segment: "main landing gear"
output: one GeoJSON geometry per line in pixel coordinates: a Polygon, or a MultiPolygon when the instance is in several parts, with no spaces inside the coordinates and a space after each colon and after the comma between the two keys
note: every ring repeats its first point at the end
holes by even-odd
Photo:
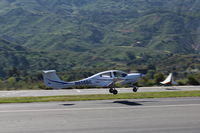
{"type": "Polygon", "coordinates": [[[115,95],[119,93],[118,92],[115,88],[111,88],[110,87],[109,92],[115,95]]]}
{"type": "Polygon", "coordinates": [[[137,92],[138,91],[138,87],[137,86],[133,86],[133,92],[137,92]]]}

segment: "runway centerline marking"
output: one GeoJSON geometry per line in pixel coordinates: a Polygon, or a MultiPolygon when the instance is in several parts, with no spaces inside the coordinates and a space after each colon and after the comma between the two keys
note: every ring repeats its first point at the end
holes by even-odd
{"type": "Polygon", "coordinates": [[[193,106],[200,106],[200,104],[182,104],[178,105],[157,105],[153,106],[155,105],[149,106],[139,106],[129,107],[131,106],[127,107],[103,107],[99,108],[101,107],[97,108],[99,107],[93,108],[77,108],[61,109],[41,109],[35,110],[37,109],[30,110],[32,109],[28,110],[8,110],[0,111],[0,113],[14,113],[29,112],[42,112],[57,111],[77,111],[92,110],[105,110],[120,109],[134,109],[149,108],[156,108],[171,107],[178,107],[193,106]]]}

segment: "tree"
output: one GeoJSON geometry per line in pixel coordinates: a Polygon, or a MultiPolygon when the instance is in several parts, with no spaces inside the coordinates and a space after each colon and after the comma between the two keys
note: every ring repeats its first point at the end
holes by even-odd
{"type": "Polygon", "coordinates": [[[16,78],[14,77],[9,77],[6,81],[6,86],[5,87],[9,89],[15,88],[16,82],[16,78]]]}
{"type": "Polygon", "coordinates": [[[144,77],[143,77],[139,80],[138,85],[141,86],[152,86],[153,84],[152,80],[151,80],[146,76],[144,77]]]}
{"type": "Polygon", "coordinates": [[[188,76],[188,81],[186,82],[190,85],[199,85],[200,83],[193,77],[195,76],[188,76]]]}
{"type": "Polygon", "coordinates": [[[158,72],[154,74],[154,76],[155,84],[159,85],[161,81],[165,80],[164,79],[164,75],[162,73],[158,72]]]}
{"type": "Polygon", "coordinates": [[[136,59],[136,58],[133,52],[131,51],[127,51],[126,53],[129,59],[132,60],[136,59]]]}

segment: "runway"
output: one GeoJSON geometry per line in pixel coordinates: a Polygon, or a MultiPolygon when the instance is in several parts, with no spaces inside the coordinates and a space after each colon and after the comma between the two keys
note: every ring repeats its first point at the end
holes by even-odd
{"type": "MultiPolygon", "coordinates": [[[[96,89],[98,88],[94,88],[92,89],[73,89],[69,90],[65,89],[57,90],[28,90],[10,91],[0,91],[0,97],[18,97],[35,96],[49,96],[66,95],[79,95],[96,94],[109,94],[108,89],[109,88],[103,88],[96,89]]],[[[196,90],[200,90],[200,86],[184,86],[166,87],[159,87],[153,86],[155,87],[140,87],[138,91],[139,92],[151,92],[168,91],[185,91],[196,90]]],[[[120,93],[130,93],[132,92],[132,88],[116,88],[119,92],[120,93]]]]}
{"type": "Polygon", "coordinates": [[[68,102],[59,102],[41,103],[7,104],[0,104],[0,131],[3,133],[134,133],[190,133],[199,133],[200,129],[200,97],[195,98],[174,98],[152,99],[144,99],[114,100],[92,101],[68,102]]]}

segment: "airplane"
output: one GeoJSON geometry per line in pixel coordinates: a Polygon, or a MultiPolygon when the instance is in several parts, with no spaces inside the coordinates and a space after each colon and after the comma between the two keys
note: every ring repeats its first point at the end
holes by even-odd
{"type": "Polygon", "coordinates": [[[138,80],[144,75],[140,73],[132,73],[128,74],[122,71],[118,70],[114,70],[104,71],[96,74],[87,78],[81,80],[69,82],[64,81],[59,78],[56,73],[56,70],[45,70],[47,71],[43,71],[42,75],[43,75],[44,84],[49,87],[56,89],[68,88],[80,86],[97,87],[110,87],[109,92],[115,95],[119,93],[118,92],[115,88],[115,83],[118,82],[123,85],[128,85],[132,87],[133,87],[133,92],[137,92],[138,88],[138,87],[134,85],[138,82],[138,80]]]}
{"type": "Polygon", "coordinates": [[[167,86],[171,86],[177,84],[174,80],[173,78],[173,74],[171,72],[164,81],[160,82],[161,84],[167,86]]]}

